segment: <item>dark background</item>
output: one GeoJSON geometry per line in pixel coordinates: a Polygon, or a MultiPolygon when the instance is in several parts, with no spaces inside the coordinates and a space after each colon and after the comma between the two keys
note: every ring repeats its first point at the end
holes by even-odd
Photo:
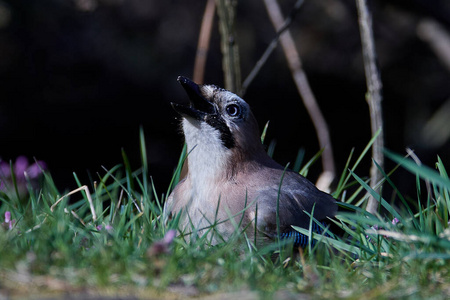
{"type": "MultiPolygon", "coordinates": [[[[14,0],[0,2],[0,157],[6,161],[21,155],[46,161],[60,190],[76,187],[72,172],[76,172],[84,183],[89,183],[88,173],[95,179],[97,172],[104,174],[101,165],[110,168],[122,161],[121,148],[125,149],[135,170],[140,166],[139,143],[139,125],[145,130],[150,171],[159,193],[164,192],[177,162],[182,145],[177,116],[168,103],[187,98],[176,80],[178,75],[192,76],[196,47],[205,1],[111,0],[14,0]]],[[[376,44],[384,90],[384,112],[386,148],[403,154],[405,147],[412,147],[427,166],[433,166],[438,154],[447,164],[450,160],[449,141],[443,132],[422,132],[426,123],[450,99],[450,72],[418,33],[421,22],[429,18],[450,32],[450,1],[405,0],[387,1],[372,1],[376,44]],[[443,141],[433,144],[429,139],[431,134],[444,134],[443,141]]],[[[358,155],[370,139],[370,121],[365,96],[366,90],[355,1],[345,0],[306,0],[291,28],[312,87],[330,127],[338,173],[342,171],[352,147],[358,155]]],[[[250,103],[261,127],[270,119],[267,141],[276,139],[275,159],[284,164],[295,159],[298,149],[304,147],[307,160],[319,150],[314,128],[299,97],[281,50],[277,49],[249,88],[244,98],[250,103]]],[[[262,1],[239,1],[237,20],[242,72],[244,78],[248,74],[275,34],[262,1]]],[[[223,85],[219,36],[216,19],[206,68],[205,82],[223,85]]],[[[395,180],[402,189],[408,191],[413,183],[405,171],[398,171],[395,180]]],[[[357,171],[360,176],[368,176],[370,161],[368,157],[357,171]]],[[[322,169],[319,162],[311,169],[310,178],[314,181],[322,169]]],[[[286,15],[295,1],[280,1],[286,15]]],[[[388,162],[387,170],[393,166],[388,162]]]]}

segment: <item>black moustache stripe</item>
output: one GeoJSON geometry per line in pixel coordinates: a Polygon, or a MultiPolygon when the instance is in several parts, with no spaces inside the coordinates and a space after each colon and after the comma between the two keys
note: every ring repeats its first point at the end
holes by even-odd
{"type": "Polygon", "coordinates": [[[210,114],[205,116],[205,122],[211,126],[217,129],[221,134],[221,140],[224,146],[229,149],[233,148],[235,145],[235,141],[232,135],[230,130],[223,119],[219,115],[215,114],[210,114]]]}

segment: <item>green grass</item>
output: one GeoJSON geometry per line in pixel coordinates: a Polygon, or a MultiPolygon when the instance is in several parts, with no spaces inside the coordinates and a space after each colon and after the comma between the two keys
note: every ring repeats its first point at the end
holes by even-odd
{"type": "MultiPolygon", "coordinates": [[[[45,174],[38,188],[28,183],[28,197],[18,197],[17,181],[11,191],[0,192],[0,224],[7,210],[16,221],[11,229],[0,228],[0,294],[34,297],[39,294],[91,291],[105,295],[135,295],[142,298],[174,298],[178,295],[200,296],[214,294],[225,296],[237,291],[258,298],[298,297],[308,295],[317,298],[385,299],[390,298],[443,299],[450,297],[450,231],[448,222],[450,209],[450,180],[439,157],[434,170],[408,159],[386,151],[386,156],[416,175],[417,197],[413,199],[401,195],[386,172],[384,186],[390,185],[396,194],[394,199],[387,200],[367,185],[368,180],[358,176],[357,167],[372,143],[354,160],[352,151],[338,185],[333,194],[343,200],[342,205],[357,213],[342,213],[336,218],[346,232],[345,237],[313,235],[308,229],[297,229],[320,241],[293,255],[289,247],[278,241],[259,249],[242,235],[238,234],[226,243],[210,247],[205,236],[189,243],[179,236],[169,243],[160,242],[169,230],[176,227],[176,219],[165,224],[161,214],[164,200],[178,181],[186,150],[184,149],[170,185],[163,195],[155,189],[148,171],[144,137],[141,131],[141,145],[142,167],[134,171],[123,151],[123,164],[103,172],[93,183],[83,183],[73,174],[79,186],[88,185],[89,196],[84,189],[67,196],[68,191],[61,193],[54,184],[49,173],[45,174]],[[380,200],[380,213],[374,216],[364,211],[363,206],[369,194],[380,200]],[[398,220],[398,224],[391,223],[394,218],[398,220]],[[393,200],[401,205],[393,206],[393,200]],[[113,227],[107,231],[107,224],[113,227]],[[429,183],[427,191],[425,181],[429,183]]],[[[305,174],[311,163],[306,163],[301,172],[305,174]]]]}

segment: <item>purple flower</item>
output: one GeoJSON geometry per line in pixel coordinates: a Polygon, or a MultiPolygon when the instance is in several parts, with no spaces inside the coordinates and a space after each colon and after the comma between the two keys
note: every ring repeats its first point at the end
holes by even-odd
{"type": "MultiPolygon", "coordinates": [[[[13,185],[13,176],[16,180],[17,187],[19,194],[19,198],[26,196],[28,192],[27,181],[30,181],[33,187],[37,186],[36,185],[36,180],[43,172],[43,170],[47,169],[46,163],[42,161],[37,161],[30,165],[27,158],[24,156],[19,156],[15,161],[12,167],[13,172],[14,176],[11,173],[11,164],[5,161],[0,161],[0,188],[3,192],[7,193],[12,190],[14,190],[13,185]]],[[[11,195],[16,196],[15,190],[11,195]]]]}
{"type": "Polygon", "coordinates": [[[27,158],[23,156],[19,156],[16,160],[13,167],[15,175],[18,180],[24,179],[25,177],[25,173],[29,164],[27,158]]]}
{"type": "Polygon", "coordinates": [[[8,178],[11,177],[10,174],[10,169],[9,164],[4,161],[1,161],[0,164],[0,176],[4,178],[8,178]]]}
{"type": "Polygon", "coordinates": [[[153,257],[161,254],[168,253],[169,253],[169,248],[173,241],[176,235],[176,230],[170,229],[172,230],[167,231],[164,237],[160,240],[153,243],[150,247],[147,252],[147,256],[149,257],[153,257]]]}
{"type": "MultiPolygon", "coordinates": [[[[24,181],[26,175],[31,179],[35,179],[41,175],[43,170],[47,169],[46,163],[42,161],[37,161],[30,165],[28,159],[24,156],[19,156],[16,160],[13,165],[13,169],[15,177],[16,177],[17,181],[24,181]]],[[[11,171],[10,164],[4,161],[0,161],[0,176],[6,180],[11,178],[11,171]]]]}
{"type": "Polygon", "coordinates": [[[397,225],[400,221],[395,217],[392,221],[393,226],[394,225],[397,225]]]}
{"type": "Polygon", "coordinates": [[[113,230],[113,225],[112,227],[109,223],[108,226],[107,224],[104,228],[103,225],[100,225],[96,226],[96,228],[98,231],[102,231],[104,229],[108,232],[114,231],[113,230]]]}
{"type": "Polygon", "coordinates": [[[168,245],[172,243],[176,235],[176,230],[172,229],[167,232],[162,240],[162,242],[168,245]]]}
{"type": "Polygon", "coordinates": [[[11,220],[11,213],[8,211],[6,211],[5,214],[5,223],[9,223],[11,220]]]}
{"type": "MultiPolygon", "coordinates": [[[[379,225],[374,225],[370,227],[372,228],[370,229],[376,230],[380,230],[378,229],[382,230],[385,228],[381,227],[377,226],[379,225]]],[[[394,218],[391,222],[395,227],[399,222],[400,224],[400,221],[395,217],[394,218]]],[[[367,235],[366,234],[366,238],[370,240],[371,240],[369,236],[367,235]]],[[[384,236],[385,238],[389,238],[390,237],[384,236]]]]}
{"type": "Polygon", "coordinates": [[[14,225],[16,221],[15,219],[11,219],[11,213],[10,211],[6,211],[5,214],[5,221],[0,224],[2,227],[8,230],[11,230],[14,225]]]}

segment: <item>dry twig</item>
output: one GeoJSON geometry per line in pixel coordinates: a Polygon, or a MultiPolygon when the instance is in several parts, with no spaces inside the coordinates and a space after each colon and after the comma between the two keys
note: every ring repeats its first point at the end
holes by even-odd
{"type": "MultiPolygon", "coordinates": [[[[316,130],[320,147],[324,149],[322,157],[322,162],[324,170],[319,179],[317,186],[323,190],[327,190],[331,182],[335,176],[335,166],[331,141],[327,123],[318,105],[307,78],[306,74],[302,68],[302,64],[290,31],[287,29],[280,35],[280,41],[295,83],[305,106],[312,120],[316,130]]],[[[281,29],[284,23],[284,18],[280,8],[276,0],[264,0],[265,6],[271,20],[277,31],[281,29]]]]}
{"type": "Polygon", "coordinates": [[[204,83],[204,74],[207,57],[208,52],[209,48],[211,34],[215,11],[215,0],[207,0],[207,1],[202,21],[198,43],[197,48],[194,67],[193,76],[193,81],[197,83],[204,83]]]}
{"type": "MultiPolygon", "coordinates": [[[[376,63],[376,57],[374,40],[372,28],[372,19],[368,9],[366,0],[356,0],[362,48],[366,81],[368,91],[366,97],[369,107],[372,137],[380,130],[378,137],[375,140],[372,147],[372,154],[373,160],[377,162],[382,169],[384,165],[384,159],[382,151],[384,147],[384,136],[382,118],[382,109],[381,105],[382,97],[382,85],[379,72],[376,63]]],[[[370,171],[370,183],[373,188],[377,183],[381,180],[382,176],[376,165],[373,162],[370,171]]],[[[373,213],[377,211],[378,207],[378,202],[374,197],[370,196],[366,208],[368,212],[373,213]]]]}
{"type": "Polygon", "coordinates": [[[417,33],[420,38],[424,41],[429,43],[429,45],[436,55],[445,66],[450,72],[450,35],[445,29],[445,28],[435,21],[431,19],[424,19],[418,24],[417,29],[417,33]]]}
{"type": "Polygon", "coordinates": [[[294,19],[300,8],[304,2],[304,0],[297,0],[294,6],[289,15],[286,19],[283,25],[278,30],[275,37],[274,37],[269,45],[261,57],[257,62],[254,67],[244,81],[242,87],[240,94],[243,96],[245,93],[248,87],[254,79],[264,65],[267,61],[270,56],[276,48],[281,35],[292,23],[294,19]]]}
{"type": "MultiPolygon", "coordinates": [[[[450,33],[439,23],[431,19],[425,19],[420,21],[417,27],[417,34],[422,40],[428,43],[430,47],[434,52],[436,56],[450,72],[450,33]]],[[[439,148],[448,141],[450,137],[450,128],[448,125],[448,117],[450,114],[450,99],[447,99],[434,113],[425,124],[422,128],[420,135],[421,142],[429,147],[439,148]]]]}
{"type": "Polygon", "coordinates": [[[448,118],[450,115],[450,98],[448,98],[429,118],[424,124],[421,129],[419,137],[422,144],[426,145],[430,148],[435,148],[442,147],[450,138],[450,126],[448,126],[448,118]]]}
{"type": "Polygon", "coordinates": [[[217,10],[219,18],[219,26],[221,38],[221,46],[223,58],[222,68],[223,67],[225,82],[225,88],[235,93],[239,93],[241,89],[241,80],[239,56],[235,33],[236,8],[237,0],[217,0],[217,10]]]}
{"type": "MultiPolygon", "coordinates": [[[[86,185],[84,185],[68,193],[57,200],[50,208],[51,211],[53,212],[56,206],[65,198],[71,195],[81,191],[85,191],[90,207],[93,221],[95,222],[97,219],[96,213],[94,207],[92,198],[88,188],[86,185]]],[[[73,213],[76,218],[77,216],[72,210],[72,215],[73,213]]]]}

